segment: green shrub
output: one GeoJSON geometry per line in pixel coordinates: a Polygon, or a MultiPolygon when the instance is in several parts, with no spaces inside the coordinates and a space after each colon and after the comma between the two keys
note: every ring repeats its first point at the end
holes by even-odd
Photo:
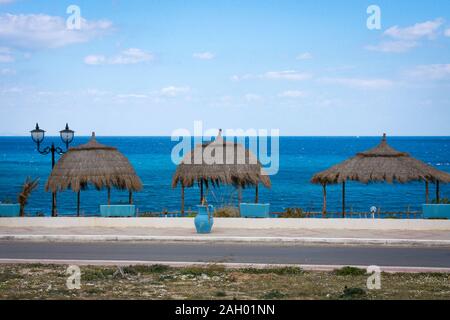
{"type": "Polygon", "coordinates": [[[195,276],[200,276],[204,274],[210,277],[215,276],[219,276],[223,275],[225,271],[226,271],[224,266],[218,265],[211,265],[207,267],[199,267],[195,266],[182,268],[180,271],[181,274],[195,276]]]}
{"type": "Polygon", "coordinates": [[[154,265],[141,265],[127,266],[123,268],[123,273],[131,275],[146,274],[161,273],[166,272],[170,270],[170,267],[166,265],[160,265],[156,264],[154,265]]]}
{"type": "Polygon", "coordinates": [[[359,268],[352,267],[348,266],[345,266],[345,267],[338,269],[334,271],[336,275],[341,276],[357,276],[366,275],[366,270],[359,268]]]}
{"type": "Polygon", "coordinates": [[[306,218],[306,215],[301,208],[287,208],[284,212],[279,215],[280,218],[306,218]]]}
{"type": "Polygon", "coordinates": [[[242,269],[241,272],[251,274],[267,274],[288,275],[300,275],[304,273],[304,270],[298,267],[282,267],[278,268],[262,268],[258,269],[256,268],[252,268],[242,269]]]}
{"type": "Polygon", "coordinates": [[[271,300],[276,299],[281,299],[287,296],[283,293],[277,290],[271,290],[263,295],[262,298],[263,299],[271,300]]]}
{"type": "Polygon", "coordinates": [[[115,272],[115,270],[111,268],[106,269],[106,268],[91,268],[83,270],[82,269],[81,280],[84,281],[94,281],[106,279],[113,276],[115,272]]]}
{"type": "Polygon", "coordinates": [[[220,217],[227,218],[240,217],[240,213],[238,208],[232,207],[224,207],[217,209],[214,213],[214,217],[220,217]]]}
{"type": "Polygon", "coordinates": [[[348,288],[346,285],[345,287],[342,294],[341,294],[340,298],[345,299],[352,299],[356,298],[356,299],[364,297],[366,294],[365,290],[361,288],[356,287],[352,287],[348,288]]]}
{"type": "Polygon", "coordinates": [[[215,296],[218,297],[225,297],[226,295],[227,294],[223,291],[217,291],[216,293],[215,291],[215,296]]]}
{"type": "Polygon", "coordinates": [[[155,217],[159,217],[159,213],[151,212],[143,212],[138,214],[138,217],[147,218],[155,217]]]}
{"type": "Polygon", "coordinates": [[[13,204],[13,202],[11,198],[5,197],[0,203],[5,204],[13,204]]]}
{"type": "Polygon", "coordinates": [[[438,201],[440,202],[437,202],[437,199],[435,199],[431,202],[434,204],[450,204],[450,199],[448,198],[442,198],[438,201]]]}

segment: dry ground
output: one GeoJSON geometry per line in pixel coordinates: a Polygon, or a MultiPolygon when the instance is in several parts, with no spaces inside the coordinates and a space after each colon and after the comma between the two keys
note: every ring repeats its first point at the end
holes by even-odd
{"type": "Polygon", "coordinates": [[[67,277],[67,265],[29,265],[0,265],[0,299],[450,299],[450,275],[434,273],[397,273],[393,274],[381,273],[381,290],[367,290],[366,285],[367,276],[364,270],[349,268],[340,269],[333,272],[307,272],[297,268],[253,269],[226,270],[220,266],[173,268],[159,265],[149,266],[111,267],[81,266],[81,289],[69,290],[66,285],[67,277]]]}

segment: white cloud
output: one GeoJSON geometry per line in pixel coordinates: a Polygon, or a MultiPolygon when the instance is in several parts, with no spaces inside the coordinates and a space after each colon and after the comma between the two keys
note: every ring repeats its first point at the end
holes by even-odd
{"type": "Polygon", "coordinates": [[[10,88],[6,88],[0,89],[0,93],[3,94],[18,94],[23,92],[24,91],[23,88],[17,87],[8,87],[10,88]]]}
{"type": "Polygon", "coordinates": [[[136,48],[131,48],[121,52],[121,53],[115,56],[108,58],[102,55],[89,55],[84,58],[84,62],[89,65],[96,65],[109,64],[113,65],[126,64],[135,64],[150,61],[154,59],[154,57],[152,54],[136,48]]]}
{"type": "Polygon", "coordinates": [[[252,74],[246,74],[241,76],[237,75],[233,75],[230,80],[237,81],[252,79],[259,79],[278,80],[282,80],[299,81],[308,79],[312,77],[311,74],[299,72],[294,70],[288,70],[284,71],[270,71],[263,74],[256,75],[252,74]]]}
{"type": "Polygon", "coordinates": [[[263,75],[263,78],[277,80],[295,80],[293,81],[305,80],[311,78],[311,75],[307,73],[303,73],[296,71],[292,70],[288,70],[286,71],[274,71],[268,72],[263,75]]]}
{"type": "Polygon", "coordinates": [[[148,98],[148,95],[142,94],[119,94],[118,93],[117,98],[122,99],[128,99],[132,98],[137,99],[143,99],[148,98]]]}
{"type": "Polygon", "coordinates": [[[0,5],[5,4],[7,4],[15,2],[17,0],[0,0],[0,5]]]}
{"type": "Polygon", "coordinates": [[[372,51],[376,51],[388,53],[399,53],[408,51],[413,48],[419,45],[418,44],[418,43],[414,41],[382,41],[382,42],[376,45],[370,45],[366,46],[366,49],[372,51]]]}
{"type": "Polygon", "coordinates": [[[318,81],[325,83],[341,85],[353,88],[374,89],[380,89],[392,87],[394,85],[393,81],[385,79],[372,79],[350,78],[323,78],[318,81]]]}
{"type": "Polygon", "coordinates": [[[306,96],[306,94],[304,91],[296,90],[288,90],[283,92],[278,95],[279,97],[288,98],[301,98],[306,96]]]}
{"type": "Polygon", "coordinates": [[[12,55],[0,54],[0,63],[7,63],[14,62],[15,60],[15,59],[12,55]]]}
{"type": "Polygon", "coordinates": [[[450,64],[433,64],[429,65],[424,65],[418,66],[407,72],[407,75],[418,79],[431,80],[437,80],[450,79],[450,64]]]}
{"type": "Polygon", "coordinates": [[[305,53],[302,53],[298,55],[297,55],[296,59],[299,60],[308,60],[313,58],[312,54],[308,52],[303,52],[305,53]]]}
{"type": "Polygon", "coordinates": [[[63,17],[40,14],[4,14],[0,16],[0,40],[15,47],[34,49],[45,48],[55,48],[77,43],[83,43],[104,34],[112,28],[112,23],[106,20],[92,21],[88,21],[82,18],[80,30],[69,30],[66,26],[66,22],[63,17]]]}
{"type": "Polygon", "coordinates": [[[233,81],[238,81],[245,80],[249,79],[256,78],[256,76],[251,74],[246,74],[242,75],[234,75],[229,78],[233,81]]]}
{"type": "Polygon", "coordinates": [[[0,69],[0,75],[14,75],[16,74],[16,70],[7,68],[3,68],[5,69],[0,69]]]}
{"type": "Polygon", "coordinates": [[[15,57],[14,57],[10,48],[4,47],[0,47],[0,63],[8,63],[13,62],[15,61],[15,57]]]}
{"type": "Polygon", "coordinates": [[[159,96],[160,95],[164,97],[174,97],[185,94],[190,92],[190,88],[186,86],[182,87],[170,86],[162,88],[159,92],[159,96]]]}
{"type": "Polygon", "coordinates": [[[134,64],[149,61],[154,59],[154,56],[152,54],[136,48],[131,48],[124,51],[116,57],[112,58],[111,63],[112,64],[134,64]]]}
{"type": "Polygon", "coordinates": [[[193,56],[194,58],[204,60],[210,60],[215,58],[215,55],[213,53],[209,52],[202,52],[198,53],[194,53],[193,56]]]}
{"type": "Polygon", "coordinates": [[[412,26],[401,28],[397,26],[394,26],[388,29],[384,33],[385,35],[395,39],[406,40],[417,40],[425,37],[430,39],[435,37],[439,28],[440,28],[444,21],[441,17],[432,21],[428,21],[421,23],[417,23],[412,26]]]}
{"type": "Polygon", "coordinates": [[[450,37],[450,28],[446,29],[444,33],[446,37],[450,37]]]}
{"type": "Polygon", "coordinates": [[[386,37],[390,38],[392,40],[385,40],[376,45],[369,45],[365,47],[367,50],[388,53],[399,53],[406,52],[420,45],[420,40],[427,39],[431,40],[437,38],[438,32],[444,21],[441,17],[437,19],[420,23],[417,23],[411,26],[402,28],[398,26],[394,26],[387,29],[383,34],[386,37]]]}
{"type": "Polygon", "coordinates": [[[106,59],[104,56],[100,55],[89,55],[84,58],[84,62],[89,65],[97,65],[105,63],[106,59]]]}

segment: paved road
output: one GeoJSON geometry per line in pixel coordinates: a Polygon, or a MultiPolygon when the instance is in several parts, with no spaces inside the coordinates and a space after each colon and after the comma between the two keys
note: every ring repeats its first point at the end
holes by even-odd
{"type": "Polygon", "coordinates": [[[64,260],[116,260],[149,261],[192,262],[221,262],[260,263],[338,265],[368,265],[418,267],[431,267],[450,268],[450,248],[432,248],[378,247],[328,246],[287,246],[235,244],[189,244],[167,243],[120,243],[116,242],[100,243],[67,243],[45,242],[22,242],[0,241],[0,259],[41,259],[64,260]]]}

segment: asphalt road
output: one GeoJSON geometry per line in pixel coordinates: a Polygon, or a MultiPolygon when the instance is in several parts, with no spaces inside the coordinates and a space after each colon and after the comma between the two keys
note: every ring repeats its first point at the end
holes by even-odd
{"type": "Polygon", "coordinates": [[[190,262],[209,262],[291,264],[344,265],[368,265],[418,267],[433,267],[450,268],[450,248],[444,248],[416,247],[412,248],[402,247],[366,247],[344,246],[292,246],[241,244],[208,244],[150,243],[128,243],[110,242],[98,243],[24,242],[0,241],[0,259],[40,259],[63,260],[116,260],[147,261],[190,262]]]}

